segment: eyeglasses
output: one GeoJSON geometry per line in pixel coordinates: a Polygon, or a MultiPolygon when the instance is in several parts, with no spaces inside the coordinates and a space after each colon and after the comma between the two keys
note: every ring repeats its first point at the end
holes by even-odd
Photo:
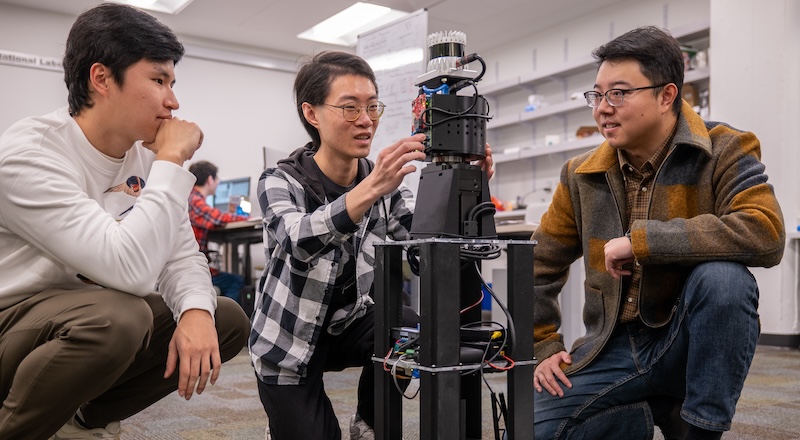
{"type": "Polygon", "coordinates": [[[610,89],[603,93],[592,91],[588,91],[584,93],[587,103],[590,107],[594,108],[600,105],[602,97],[604,97],[609,105],[614,107],[622,105],[624,100],[624,96],[629,93],[640,90],[653,89],[663,87],[670,83],[663,83],[665,84],[627,89],[610,89]]]}
{"type": "Polygon", "coordinates": [[[358,106],[354,104],[347,104],[339,106],[325,103],[324,105],[331,107],[342,109],[343,116],[347,122],[353,122],[357,120],[361,113],[362,109],[365,109],[367,115],[371,120],[376,121],[381,117],[385,109],[385,105],[381,102],[378,101],[364,106],[358,106]]]}

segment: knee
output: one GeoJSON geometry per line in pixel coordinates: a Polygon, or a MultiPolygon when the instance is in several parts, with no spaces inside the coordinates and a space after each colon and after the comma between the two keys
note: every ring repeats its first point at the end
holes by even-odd
{"type": "Polygon", "coordinates": [[[702,301],[707,305],[723,307],[729,307],[736,304],[749,304],[757,306],[758,296],[758,288],[754,277],[744,265],[738,263],[722,261],[715,261],[701,264],[695,267],[691,273],[686,283],[685,293],[688,302],[695,302],[702,301]]]}
{"type": "Polygon", "coordinates": [[[153,314],[146,301],[138,297],[123,293],[109,292],[108,297],[104,297],[93,304],[87,305],[85,316],[68,330],[66,336],[82,344],[86,344],[85,348],[94,347],[98,353],[97,361],[112,363],[121,363],[130,362],[137,353],[147,346],[153,327],[153,314]]]}
{"type": "Polygon", "coordinates": [[[238,354],[246,344],[248,336],[250,332],[250,321],[239,304],[227,297],[217,297],[217,308],[215,314],[215,321],[218,334],[220,348],[220,352],[223,362],[232,358],[238,354]]]}

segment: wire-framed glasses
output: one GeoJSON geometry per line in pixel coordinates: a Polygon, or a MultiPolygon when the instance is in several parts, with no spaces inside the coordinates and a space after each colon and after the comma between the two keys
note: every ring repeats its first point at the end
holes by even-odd
{"type": "Polygon", "coordinates": [[[380,100],[366,105],[361,106],[351,103],[340,105],[334,105],[325,103],[324,105],[331,107],[338,108],[342,110],[343,117],[349,122],[357,121],[363,108],[366,112],[367,116],[374,121],[378,120],[382,115],[385,109],[385,105],[380,100]]]}
{"type": "Polygon", "coordinates": [[[669,83],[666,83],[658,85],[654,85],[629,89],[620,89],[616,88],[607,90],[604,94],[596,91],[588,91],[584,93],[588,106],[594,108],[599,106],[603,97],[604,97],[609,105],[614,106],[618,106],[622,105],[626,94],[640,90],[653,89],[663,87],[669,83]]]}

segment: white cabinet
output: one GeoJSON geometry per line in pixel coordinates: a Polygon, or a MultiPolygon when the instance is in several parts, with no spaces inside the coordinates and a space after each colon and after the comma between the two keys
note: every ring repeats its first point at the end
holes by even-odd
{"type": "MultiPolygon", "coordinates": [[[[599,134],[579,139],[575,134],[580,126],[595,127],[590,108],[586,105],[582,92],[592,90],[597,65],[591,55],[564,64],[524,74],[480,88],[481,93],[489,100],[494,116],[487,124],[489,143],[493,146],[495,164],[538,157],[555,153],[576,152],[597,146],[603,141],[599,134]],[[531,111],[524,111],[530,95],[542,96],[544,104],[531,111]]],[[[708,49],[709,26],[707,22],[674,30],[672,34],[683,44],[691,45],[694,50],[708,49]]],[[[686,71],[684,83],[693,85],[697,92],[708,89],[709,79],[708,65],[702,68],[686,71]]]]}

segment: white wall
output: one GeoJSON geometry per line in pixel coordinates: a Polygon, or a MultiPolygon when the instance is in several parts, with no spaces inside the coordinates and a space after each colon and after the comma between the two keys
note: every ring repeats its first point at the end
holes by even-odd
{"type": "MultiPolygon", "coordinates": [[[[251,198],[255,200],[255,184],[263,168],[262,147],[268,147],[267,164],[271,165],[294,149],[304,144],[309,139],[297,118],[291,93],[294,73],[197,58],[187,49],[187,53],[176,69],[177,80],[175,90],[181,106],[174,114],[179,117],[197,122],[204,131],[204,144],[192,160],[210,160],[220,167],[220,177],[227,178],[251,176],[251,198]]],[[[64,73],[0,64],[0,131],[4,131],[12,123],[26,116],[44,114],[58,107],[65,106],[67,93],[63,80],[64,73]]],[[[34,55],[59,58],[63,56],[65,41],[75,17],[0,4],[0,49],[34,55]]]]}
{"type": "MultiPolygon", "coordinates": [[[[763,161],[782,207],[787,231],[796,233],[800,221],[800,175],[797,171],[800,164],[800,152],[797,147],[800,136],[800,3],[795,0],[776,0],[767,2],[754,0],[711,0],[711,38],[714,45],[710,65],[713,84],[711,103],[711,118],[754,132],[761,141],[763,161]]],[[[779,267],[755,270],[761,293],[760,311],[763,334],[773,335],[800,335],[800,315],[798,295],[798,239],[788,241],[784,259],[779,267]]]]}
{"type": "MultiPolygon", "coordinates": [[[[294,73],[247,66],[237,63],[212,61],[194,56],[188,46],[186,55],[177,67],[175,91],[181,106],[174,115],[198,123],[204,132],[204,144],[191,161],[208,160],[219,166],[221,179],[251,176],[251,198],[254,213],[258,212],[256,193],[257,180],[264,168],[263,147],[267,148],[266,166],[274,166],[276,161],[307,142],[308,137],[298,119],[292,97],[294,73]]],[[[16,121],[28,116],[44,114],[66,105],[67,93],[62,72],[57,72],[0,64],[0,133],[16,121]]],[[[65,41],[75,17],[44,12],[0,3],[0,49],[44,57],[62,58],[65,41]]],[[[264,257],[261,245],[252,247],[253,267],[263,265],[264,257]]],[[[242,47],[242,59],[258,61],[258,57],[242,47]]],[[[282,66],[294,64],[283,59],[282,66]]],[[[231,52],[232,57],[236,58],[237,52],[231,52]]]]}

